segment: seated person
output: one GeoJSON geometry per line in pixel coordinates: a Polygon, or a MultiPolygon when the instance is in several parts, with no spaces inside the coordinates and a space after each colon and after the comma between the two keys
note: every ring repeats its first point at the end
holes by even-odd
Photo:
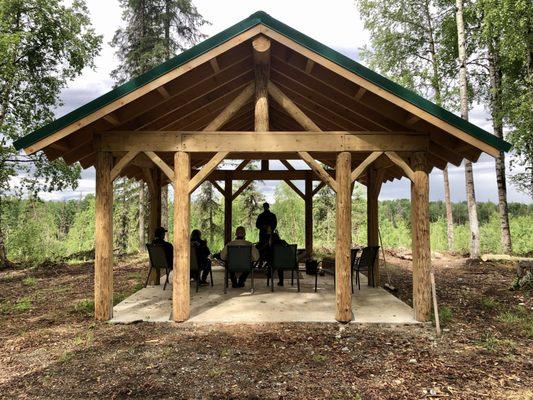
{"type": "MultiPolygon", "coordinates": [[[[268,250],[267,255],[267,261],[270,265],[272,263],[273,255],[273,251],[274,245],[288,245],[288,243],[284,240],[282,240],[277,232],[275,232],[270,235],[268,250]]],[[[278,286],[284,286],[284,274],[283,270],[278,270],[278,277],[279,279],[278,286]]],[[[268,274],[270,273],[269,271],[268,274]]]]}
{"type": "MultiPolygon", "coordinates": [[[[235,236],[237,237],[232,241],[226,244],[220,254],[220,258],[223,260],[226,260],[228,251],[227,249],[228,245],[248,245],[251,247],[251,251],[252,261],[257,261],[259,258],[259,253],[256,247],[250,242],[245,239],[246,235],[245,228],[240,225],[236,230],[235,236]]],[[[238,281],[235,272],[230,272],[230,277],[232,284],[233,288],[241,287],[245,287],[245,282],[248,276],[249,272],[243,272],[240,276],[238,281]]]]}
{"type": "Polygon", "coordinates": [[[163,246],[165,253],[167,262],[171,269],[173,266],[173,248],[172,244],[164,240],[167,230],[163,227],[158,227],[155,231],[154,238],[152,242],[152,244],[160,244],[163,246]]]}
{"type": "Polygon", "coordinates": [[[207,278],[211,269],[211,260],[209,259],[210,251],[207,245],[206,240],[202,240],[201,235],[201,231],[197,229],[192,231],[190,238],[191,243],[196,250],[196,254],[197,258],[198,266],[202,273],[200,281],[200,284],[208,285],[207,278]]]}

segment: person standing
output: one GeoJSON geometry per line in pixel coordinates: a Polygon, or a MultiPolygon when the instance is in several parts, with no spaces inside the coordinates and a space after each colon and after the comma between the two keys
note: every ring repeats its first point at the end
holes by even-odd
{"type": "Polygon", "coordinates": [[[258,215],[256,222],[256,227],[259,231],[259,247],[263,247],[269,240],[270,234],[276,230],[277,226],[277,218],[275,214],[270,211],[270,207],[269,203],[265,202],[263,206],[264,211],[258,215]]]}

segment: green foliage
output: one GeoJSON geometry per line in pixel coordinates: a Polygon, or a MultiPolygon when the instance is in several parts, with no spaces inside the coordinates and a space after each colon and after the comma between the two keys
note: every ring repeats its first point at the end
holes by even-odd
{"type": "Polygon", "coordinates": [[[34,277],[27,277],[23,279],[22,283],[26,286],[35,286],[37,282],[37,279],[34,277]]]}
{"type": "Polygon", "coordinates": [[[19,299],[18,299],[14,306],[14,310],[15,310],[19,312],[23,312],[27,311],[31,308],[32,302],[31,304],[31,299],[28,297],[23,297],[19,299]]]}
{"type": "Polygon", "coordinates": [[[74,307],[74,311],[85,316],[89,317],[94,315],[94,310],[95,308],[94,301],[89,299],[85,299],[76,303],[74,307]]]}
{"type": "Polygon", "coordinates": [[[120,0],[120,4],[123,10],[122,20],[126,21],[126,27],[117,29],[110,46],[117,48],[117,53],[120,63],[119,67],[112,72],[112,77],[120,84],[149,70],[202,40],[205,36],[199,32],[199,28],[207,23],[199,13],[191,0],[157,0],[151,1],[129,0],[120,0]]]}

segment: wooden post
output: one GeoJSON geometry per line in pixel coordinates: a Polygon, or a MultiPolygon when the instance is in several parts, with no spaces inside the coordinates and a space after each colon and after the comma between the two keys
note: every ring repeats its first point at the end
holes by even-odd
{"type": "MultiPolygon", "coordinates": [[[[149,232],[149,241],[153,240],[155,236],[155,230],[161,226],[162,218],[162,198],[161,175],[160,169],[156,168],[150,172],[153,178],[154,186],[150,191],[150,209],[149,232]]],[[[149,280],[150,285],[159,285],[161,276],[159,269],[153,269],[149,280]]]]}
{"type": "Polygon", "coordinates": [[[429,221],[429,182],[427,161],[425,153],[414,153],[411,160],[412,168],[414,172],[414,178],[411,185],[411,199],[412,245],[413,267],[413,305],[415,317],[418,321],[426,321],[430,318],[431,302],[431,285],[430,281],[431,263],[429,221]]]}
{"type": "Polygon", "coordinates": [[[225,179],[224,196],[224,203],[225,207],[224,212],[224,243],[230,242],[232,237],[232,196],[233,198],[232,179],[227,174],[225,179]]]}
{"type": "Polygon", "coordinates": [[[264,132],[269,131],[268,91],[267,87],[269,79],[270,65],[270,40],[265,36],[261,35],[254,40],[252,44],[253,46],[255,69],[255,131],[259,131],[264,132]]]}
{"type": "MultiPolygon", "coordinates": [[[[367,246],[379,246],[379,236],[378,232],[379,226],[379,220],[378,199],[381,186],[381,182],[375,169],[371,165],[367,170],[367,246]]],[[[373,273],[370,269],[368,272],[368,285],[371,285],[373,279],[375,286],[381,286],[380,277],[379,255],[378,255],[373,268],[373,273]]]]}
{"type": "Polygon", "coordinates": [[[336,180],[337,184],[336,203],[336,242],[335,265],[336,271],[335,275],[336,285],[336,320],[340,322],[349,322],[353,318],[351,299],[350,267],[351,229],[351,197],[350,193],[351,183],[351,154],[348,152],[342,152],[337,155],[336,168],[336,180]]]}
{"type": "Polygon", "coordinates": [[[312,184],[313,182],[310,175],[306,173],[305,184],[305,244],[306,258],[311,259],[313,255],[313,189],[312,184]]]}
{"type": "Polygon", "coordinates": [[[111,171],[113,164],[112,154],[108,152],[98,151],[96,162],[96,190],[95,219],[95,274],[94,278],[95,302],[95,319],[104,321],[112,318],[113,306],[113,225],[112,217],[113,195],[113,187],[111,177],[111,171]]]}
{"type": "Polygon", "coordinates": [[[173,290],[173,318],[175,322],[181,322],[185,321],[189,318],[190,308],[190,241],[189,237],[190,205],[190,196],[188,188],[190,177],[190,154],[180,151],[175,153],[174,158],[175,189],[174,198],[174,234],[173,245],[174,249],[173,290]]]}

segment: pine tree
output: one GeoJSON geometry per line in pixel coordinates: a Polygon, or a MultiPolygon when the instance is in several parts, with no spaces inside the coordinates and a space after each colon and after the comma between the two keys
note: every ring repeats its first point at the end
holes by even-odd
{"type": "Polygon", "coordinates": [[[222,235],[222,226],[216,223],[216,218],[221,212],[221,206],[215,194],[213,186],[208,180],[201,185],[199,194],[196,200],[199,216],[199,225],[205,239],[208,238],[208,243],[213,244],[215,241],[215,235],[222,235]]]}
{"type": "MultiPolygon", "coordinates": [[[[198,12],[190,0],[121,0],[120,4],[123,9],[123,18],[126,22],[126,26],[117,30],[110,44],[115,48],[120,64],[111,74],[117,85],[121,84],[146,72],[200,41],[205,36],[199,31],[200,27],[207,23],[198,12]]],[[[161,221],[162,226],[168,228],[169,223],[168,200],[168,186],[164,185],[161,191],[162,214],[161,221]]],[[[143,224],[139,220],[139,225],[143,224]]]]}

